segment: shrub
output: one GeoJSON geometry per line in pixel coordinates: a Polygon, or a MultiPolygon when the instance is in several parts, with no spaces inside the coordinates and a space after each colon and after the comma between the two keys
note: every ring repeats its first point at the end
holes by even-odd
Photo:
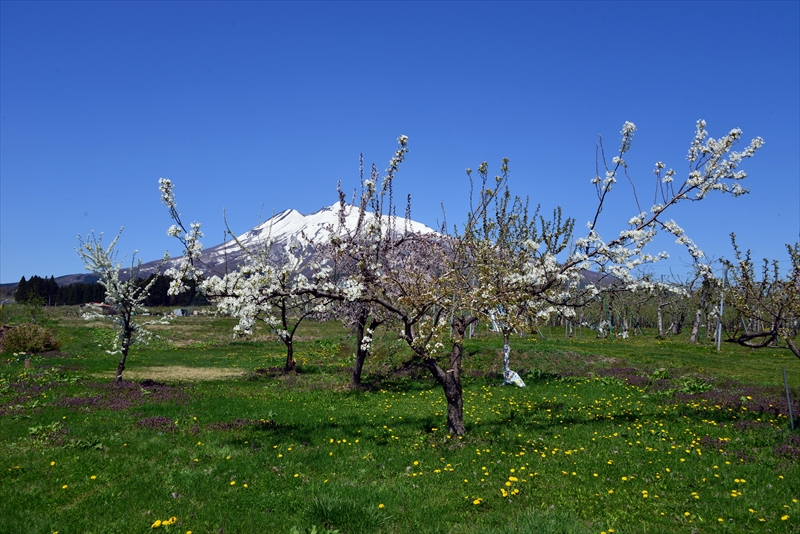
{"type": "Polygon", "coordinates": [[[30,323],[25,323],[6,330],[0,342],[0,349],[4,352],[14,352],[37,353],[49,351],[59,350],[60,345],[56,339],[52,330],[30,323]]]}

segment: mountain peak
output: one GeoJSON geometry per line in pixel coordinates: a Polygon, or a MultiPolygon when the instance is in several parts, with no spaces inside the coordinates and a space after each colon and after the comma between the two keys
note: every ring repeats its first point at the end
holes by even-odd
{"type": "MultiPolygon", "coordinates": [[[[335,230],[339,224],[340,203],[336,202],[313,213],[305,215],[294,209],[286,209],[238,236],[235,241],[231,240],[203,249],[200,259],[207,274],[221,274],[235,270],[244,259],[244,254],[236,240],[248,250],[256,250],[268,244],[281,247],[295,241],[317,243],[321,243],[328,239],[331,230],[335,230]]],[[[393,224],[398,231],[407,230],[414,233],[434,233],[432,229],[420,222],[408,221],[401,217],[394,217],[393,224]]],[[[344,225],[349,229],[354,229],[358,223],[359,207],[346,203],[344,225]]],[[[155,272],[161,264],[159,260],[141,265],[140,276],[145,277],[155,272]]],[[[179,258],[172,258],[164,268],[177,266],[179,258]]],[[[370,212],[366,212],[367,219],[375,215],[370,212]]]]}

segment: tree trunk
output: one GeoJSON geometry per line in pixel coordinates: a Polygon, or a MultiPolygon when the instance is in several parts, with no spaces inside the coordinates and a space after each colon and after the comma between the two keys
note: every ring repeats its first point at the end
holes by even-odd
{"type": "Polygon", "coordinates": [[[127,349],[124,349],[120,360],[118,364],[116,376],[115,381],[115,385],[120,385],[122,381],[122,375],[125,368],[125,363],[127,356],[127,349]]]}
{"type": "Polygon", "coordinates": [[[800,358],[800,348],[796,345],[792,339],[787,337],[786,339],[787,343],[788,346],[792,353],[799,358],[800,358]]]}
{"type": "Polygon", "coordinates": [[[123,334],[121,352],[121,357],[118,366],[115,381],[115,385],[120,385],[122,381],[122,375],[125,368],[125,364],[133,335],[133,328],[130,314],[123,316],[123,334]]]}
{"type": "Polygon", "coordinates": [[[361,384],[361,376],[364,362],[368,353],[362,349],[362,343],[366,326],[366,317],[360,315],[357,320],[356,329],[356,357],[353,368],[351,378],[351,387],[359,387],[361,384]]]}
{"type": "Polygon", "coordinates": [[[665,304],[664,303],[663,293],[659,295],[659,302],[657,306],[657,317],[658,337],[662,339],[666,336],[665,335],[663,325],[663,314],[662,309],[665,304]]]}
{"type": "MultiPolygon", "coordinates": [[[[356,340],[357,344],[356,353],[356,357],[351,377],[351,387],[359,387],[361,384],[361,377],[364,363],[369,353],[369,349],[365,349],[362,344],[366,328],[366,323],[369,316],[369,312],[358,317],[356,327],[356,340]]],[[[375,329],[383,322],[373,318],[368,329],[374,334],[375,329]]]]}
{"type": "Polygon", "coordinates": [[[296,371],[296,362],[293,357],[293,343],[291,338],[284,340],[284,342],[287,348],[287,357],[285,366],[284,373],[290,373],[296,371]]]}
{"type": "Polygon", "coordinates": [[[706,306],[707,291],[709,286],[708,282],[704,279],[702,287],[700,304],[696,312],[695,319],[693,323],[690,339],[690,343],[696,343],[701,323],[704,310],[706,306]]]}
{"type": "Polygon", "coordinates": [[[446,371],[442,370],[434,358],[429,358],[425,360],[431,372],[443,388],[447,402],[447,418],[448,430],[451,435],[463,436],[465,432],[465,428],[463,418],[463,395],[460,377],[460,366],[462,349],[462,345],[460,341],[454,341],[453,348],[450,355],[451,364],[451,368],[446,371]],[[455,359],[458,363],[454,366],[455,359]]]}
{"type": "Polygon", "coordinates": [[[425,358],[426,364],[434,377],[443,388],[447,402],[447,414],[448,430],[451,435],[464,436],[465,428],[463,417],[463,395],[460,377],[463,352],[463,339],[467,326],[476,319],[471,318],[456,317],[453,321],[453,346],[449,358],[449,367],[446,372],[440,367],[434,358],[425,358]]]}

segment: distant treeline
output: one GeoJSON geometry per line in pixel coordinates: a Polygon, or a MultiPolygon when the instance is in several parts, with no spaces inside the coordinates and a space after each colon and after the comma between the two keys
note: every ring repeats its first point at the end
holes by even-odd
{"type": "MultiPolygon", "coordinates": [[[[76,305],[94,302],[103,302],[105,298],[105,288],[99,283],[76,283],[65,286],[58,286],[53,277],[44,278],[35,275],[28,280],[23,276],[18,284],[15,295],[16,302],[27,304],[52,305],[76,305]]],[[[145,306],[178,306],[201,305],[207,304],[206,299],[195,292],[193,284],[187,283],[190,291],[178,296],[169,296],[167,292],[170,284],[170,279],[162,275],[152,275],[146,279],[140,279],[137,284],[146,285],[155,277],[157,278],[151,289],[149,297],[145,302],[145,306]]]]}

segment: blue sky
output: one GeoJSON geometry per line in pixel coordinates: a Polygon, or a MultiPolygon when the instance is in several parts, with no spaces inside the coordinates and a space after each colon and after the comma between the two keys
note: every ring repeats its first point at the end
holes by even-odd
{"type": "MultiPolygon", "coordinates": [[[[165,233],[170,221],[156,189],[159,176],[173,179],[183,219],[202,221],[208,247],[223,240],[223,207],[237,234],[289,207],[308,214],[335,202],[337,180],[349,191],[358,184],[358,155],[384,170],[401,134],[409,135],[410,151],[394,185],[397,198],[412,194],[412,218],[435,226],[444,203],[449,224],[462,221],[468,208],[468,183],[463,170],[486,160],[496,172],[503,157],[510,158],[512,191],[549,211],[559,205],[583,227],[594,211],[595,146],[601,133],[610,152],[617,146],[622,122],[631,120],[639,127],[628,159],[640,196],[652,198],[653,166],[659,159],[685,176],[687,151],[697,119],[705,119],[714,138],[741,127],[747,140],[760,135],[767,143],[754,159],[746,162],[748,197],[718,196],[676,209],[672,216],[710,257],[731,256],[730,231],[758,257],[786,258],[784,243],[798,241],[800,209],[800,2],[461,3],[211,2],[4,2],[0,2],[0,281],[84,272],[74,249],[77,235],[104,231],[108,239],[125,226],[118,250],[150,260],[179,251],[165,233]]],[[[637,212],[629,186],[620,181],[604,214],[603,236],[612,237],[637,212]]],[[[673,254],[656,272],[685,273],[688,256],[664,238],[653,247],[673,254]]]]}

